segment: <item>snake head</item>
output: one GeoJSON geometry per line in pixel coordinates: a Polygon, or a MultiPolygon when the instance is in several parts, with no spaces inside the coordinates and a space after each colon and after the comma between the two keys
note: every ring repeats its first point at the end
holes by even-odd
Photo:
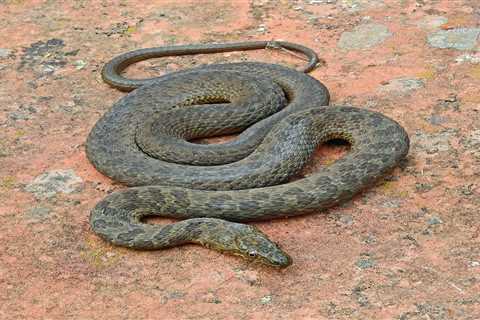
{"type": "Polygon", "coordinates": [[[241,234],[235,237],[235,242],[237,249],[235,253],[251,261],[257,261],[267,265],[279,268],[284,268],[292,264],[292,260],[289,255],[284,252],[277,244],[268,239],[268,237],[255,227],[247,225],[244,225],[245,229],[241,234]]]}

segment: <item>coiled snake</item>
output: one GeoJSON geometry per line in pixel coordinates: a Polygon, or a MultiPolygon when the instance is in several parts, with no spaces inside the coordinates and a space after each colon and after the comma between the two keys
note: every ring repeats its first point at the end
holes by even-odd
{"type": "Polygon", "coordinates": [[[117,245],[141,249],[157,249],[189,243],[195,243],[277,267],[285,267],[291,264],[291,259],[281,248],[255,227],[239,223],[293,216],[321,210],[348,199],[393,168],[408,153],[409,139],[403,128],[396,122],[378,113],[352,107],[328,107],[329,95],[325,86],[305,73],[311,70],[317,62],[315,53],[308,48],[287,42],[246,42],[231,44],[176,46],[137,50],[118,56],[105,65],[101,75],[107,83],[122,90],[134,90],[117,102],[96,124],[87,138],[86,150],[88,158],[99,171],[113,179],[133,187],[110,194],[95,206],[90,215],[91,229],[103,238],[117,245]],[[272,45],[303,53],[311,60],[303,72],[273,64],[251,62],[209,65],[173,73],[155,79],[129,80],[118,74],[132,63],[154,57],[265,48],[272,45]],[[352,146],[346,155],[320,171],[295,181],[289,181],[289,177],[299,172],[319,144],[334,138],[346,139],[352,146]],[[221,144],[204,145],[188,142],[192,139],[241,132],[235,140],[221,144]],[[148,224],[141,219],[153,215],[176,218],[182,221],[166,225],[148,224]]]}

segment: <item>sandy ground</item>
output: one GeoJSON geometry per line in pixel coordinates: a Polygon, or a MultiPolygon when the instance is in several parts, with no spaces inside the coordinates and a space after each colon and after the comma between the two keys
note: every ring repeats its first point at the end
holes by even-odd
{"type": "MultiPolygon", "coordinates": [[[[480,178],[480,64],[479,41],[480,1],[413,0],[195,1],[40,1],[0,0],[0,172],[0,319],[449,319],[480,319],[480,178]],[[170,44],[281,39],[301,43],[316,50],[324,61],[311,75],[325,83],[331,92],[333,104],[348,104],[382,112],[404,125],[412,140],[409,158],[379,184],[348,202],[323,213],[256,224],[292,255],[295,264],[282,271],[249,265],[245,261],[193,245],[155,252],[141,252],[110,246],[89,230],[88,215],[95,203],[120,186],[97,172],[84,156],[84,141],[95,121],[124,94],[105,85],[99,77],[100,66],[117,54],[138,48],[170,44]]],[[[273,61],[295,67],[305,62],[284,52],[258,51],[147,61],[130,68],[127,74],[137,77],[152,76],[208,62],[253,60],[273,61]]],[[[346,150],[342,147],[322,146],[307,172],[318,169],[346,150]]]]}

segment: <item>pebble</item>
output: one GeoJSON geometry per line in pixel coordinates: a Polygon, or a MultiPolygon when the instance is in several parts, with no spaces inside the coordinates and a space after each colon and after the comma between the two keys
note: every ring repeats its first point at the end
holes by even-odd
{"type": "Polygon", "coordinates": [[[469,266],[472,267],[479,267],[480,265],[480,261],[471,261],[470,263],[469,261],[469,266]]]}
{"type": "Polygon", "coordinates": [[[438,225],[443,223],[443,222],[440,218],[436,216],[433,216],[429,218],[427,222],[428,225],[438,225]]]}
{"type": "Polygon", "coordinates": [[[437,48],[450,48],[460,50],[471,50],[475,49],[477,45],[477,41],[480,34],[480,28],[456,28],[458,29],[445,30],[441,30],[431,34],[427,37],[427,41],[430,46],[437,48]]]}
{"type": "Polygon", "coordinates": [[[372,234],[369,234],[365,236],[362,240],[363,243],[368,244],[375,244],[377,242],[377,238],[372,234]]]}
{"type": "Polygon", "coordinates": [[[261,23],[257,29],[257,32],[261,33],[265,33],[267,32],[267,28],[266,25],[262,24],[261,23]]]}
{"type": "Polygon", "coordinates": [[[272,297],[271,295],[267,295],[265,296],[260,299],[260,303],[264,305],[269,304],[272,302],[272,297]]]}
{"type": "Polygon", "coordinates": [[[343,32],[338,43],[338,47],[345,49],[364,49],[368,48],[373,47],[383,42],[392,35],[392,34],[385,25],[379,24],[370,23],[357,26],[350,32],[343,32]]]}
{"type": "Polygon", "coordinates": [[[371,258],[361,258],[356,262],[356,266],[360,268],[361,269],[366,269],[374,267],[376,264],[376,262],[371,258]]]}
{"type": "Polygon", "coordinates": [[[339,219],[338,217],[338,222],[340,225],[349,226],[353,224],[354,222],[353,217],[351,215],[345,214],[344,215],[340,215],[339,219]]]}
{"type": "Polygon", "coordinates": [[[340,5],[344,8],[350,11],[355,12],[365,9],[369,8],[383,6],[385,1],[381,0],[340,0],[340,5]]]}
{"type": "Polygon", "coordinates": [[[77,70],[79,70],[84,69],[87,64],[88,63],[83,60],[75,60],[73,64],[77,70]]]}
{"type": "Polygon", "coordinates": [[[463,54],[459,56],[454,60],[458,63],[465,63],[467,62],[473,64],[480,64],[480,54],[473,55],[471,54],[463,54]]]}

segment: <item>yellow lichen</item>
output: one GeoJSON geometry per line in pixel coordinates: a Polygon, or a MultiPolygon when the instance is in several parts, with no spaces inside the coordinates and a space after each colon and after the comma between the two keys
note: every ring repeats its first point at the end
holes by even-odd
{"type": "Polygon", "coordinates": [[[416,77],[426,80],[431,80],[435,78],[436,74],[435,70],[431,69],[427,69],[427,70],[417,73],[416,77]]]}
{"type": "Polygon", "coordinates": [[[0,187],[7,189],[11,189],[15,187],[16,181],[15,177],[11,176],[4,176],[0,182],[0,187]]]}
{"type": "Polygon", "coordinates": [[[16,130],[15,132],[15,136],[16,138],[20,138],[24,136],[26,133],[24,130],[16,130]]]}
{"type": "Polygon", "coordinates": [[[400,198],[404,198],[408,197],[408,192],[404,190],[400,190],[398,187],[397,183],[394,181],[386,181],[379,187],[379,191],[383,193],[385,195],[395,196],[400,198]]]}
{"type": "Polygon", "coordinates": [[[126,29],[125,34],[129,35],[127,34],[131,34],[137,31],[137,28],[134,26],[130,26],[126,29]]]}
{"type": "Polygon", "coordinates": [[[92,237],[85,240],[86,249],[80,253],[81,257],[87,262],[96,268],[101,269],[106,268],[112,266],[117,263],[120,258],[119,252],[113,252],[113,247],[107,244],[102,243],[98,240],[92,237]]]}

